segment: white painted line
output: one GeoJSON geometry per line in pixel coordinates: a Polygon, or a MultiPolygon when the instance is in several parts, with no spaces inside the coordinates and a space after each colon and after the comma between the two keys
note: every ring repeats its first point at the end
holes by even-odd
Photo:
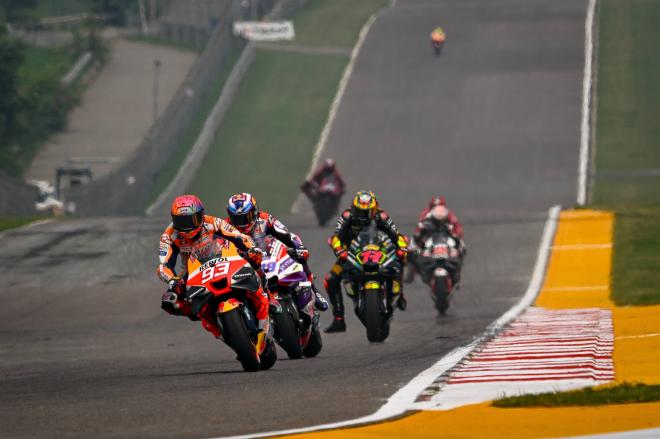
{"type": "MultiPolygon", "coordinates": [[[[359,34],[358,39],[351,53],[349,62],[345,68],[336,93],[330,108],[327,120],[316,145],[311,164],[306,177],[307,178],[312,176],[317,166],[321,155],[326,145],[328,137],[343,97],[354,67],[355,62],[370,29],[376,18],[377,14],[373,14],[362,27],[359,34]]],[[[291,213],[300,213],[301,205],[304,200],[304,195],[299,193],[291,208],[291,213]]]]}
{"type": "Polygon", "coordinates": [[[582,93],[582,112],[579,163],[577,204],[581,206],[587,204],[587,187],[589,160],[590,153],[589,149],[590,137],[590,122],[592,83],[593,38],[593,28],[596,0],[589,0],[587,11],[585,26],[585,58],[583,82],[582,93]]]}
{"type": "Polygon", "coordinates": [[[660,336],[660,333],[651,333],[647,334],[637,335],[615,337],[615,340],[628,339],[646,338],[651,337],[656,337],[660,336]]]}
{"type": "Polygon", "coordinates": [[[552,250],[579,250],[602,249],[608,249],[612,248],[612,243],[604,243],[600,244],[582,244],[562,245],[552,246],[552,250]]]}
{"type": "Polygon", "coordinates": [[[455,366],[476,348],[499,332],[503,327],[509,323],[533,303],[539,292],[544,278],[549,255],[549,251],[556,229],[560,206],[554,206],[550,210],[546,221],[531,280],[523,297],[511,308],[488,326],[482,334],[476,337],[466,345],[457,348],[450,352],[433,365],[416,376],[408,383],[391,396],[385,404],[375,413],[359,418],[338,422],[307,427],[227,437],[229,439],[244,439],[302,433],[341,428],[382,421],[403,414],[407,411],[413,409],[417,397],[439,377],[455,366]]]}

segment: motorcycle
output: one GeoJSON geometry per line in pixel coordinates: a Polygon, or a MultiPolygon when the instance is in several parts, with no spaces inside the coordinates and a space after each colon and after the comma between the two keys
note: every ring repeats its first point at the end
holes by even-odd
{"type": "Polygon", "coordinates": [[[449,299],[455,285],[453,281],[461,268],[460,252],[457,248],[458,244],[445,227],[432,233],[423,243],[422,248],[414,250],[411,262],[422,279],[430,288],[430,294],[437,310],[441,314],[445,314],[449,306],[449,299]]]}
{"type": "Polygon", "coordinates": [[[367,339],[371,342],[382,342],[389,336],[391,320],[393,316],[395,300],[392,290],[392,281],[402,269],[396,255],[396,247],[389,237],[372,227],[360,233],[351,243],[348,250],[346,277],[343,283],[346,294],[353,300],[356,315],[366,328],[367,339]]]}
{"type": "Polygon", "coordinates": [[[216,235],[208,233],[201,236],[192,248],[188,263],[187,297],[191,302],[192,312],[202,318],[204,324],[217,326],[220,330],[222,341],[234,350],[245,372],[270,369],[278,359],[273,340],[257,328],[257,322],[245,293],[259,291],[260,283],[258,275],[246,260],[238,254],[238,250],[232,243],[216,235]]]}
{"type": "Polygon", "coordinates": [[[292,249],[287,248],[284,244],[273,237],[267,236],[264,242],[264,247],[266,254],[262,262],[262,268],[266,276],[269,289],[276,297],[282,306],[284,312],[272,316],[274,328],[274,338],[277,342],[287,353],[290,359],[298,359],[304,357],[314,357],[321,351],[322,345],[321,334],[319,328],[319,313],[314,306],[314,294],[309,281],[302,265],[295,260],[290,253],[292,249]]]}
{"type": "Polygon", "coordinates": [[[314,211],[317,217],[319,226],[323,227],[328,221],[336,216],[343,193],[335,180],[331,178],[325,178],[318,184],[311,184],[305,192],[312,203],[314,211]]]}

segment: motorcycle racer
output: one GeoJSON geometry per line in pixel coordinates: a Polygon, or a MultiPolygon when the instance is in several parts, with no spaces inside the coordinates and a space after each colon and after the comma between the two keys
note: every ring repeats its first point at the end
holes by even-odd
{"type": "Polygon", "coordinates": [[[301,191],[307,195],[310,199],[314,199],[314,189],[320,186],[324,180],[329,179],[333,180],[338,185],[338,196],[341,197],[345,192],[345,183],[337,169],[335,161],[329,158],[324,160],[323,165],[317,169],[315,173],[302,184],[301,191]]]}
{"type": "MultiPolygon", "coordinates": [[[[456,243],[456,248],[459,253],[460,266],[452,274],[452,280],[453,284],[458,284],[460,280],[460,275],[463,259],[467,250],[463,238],[464,236],[462,227],[457,218],[446,206],[443,197],[434,197],[429,205],[433,205],[423,217],[419,221],[413,238],[414,246],[417,250],[423,248],[425,240],[435,232],[443,228],[449,233],[456,243]]],[[[406,282],[412,282],[415,273],[416,251],[411,252],[411,263],[407,272],[406,278],[406,282]]]]}
{"type": "MultiPolygon", "coordinates": [[[[192,320],[199,320],[201,315],[203,327],[217,337],[221,334],[214,319],[205,318],[204,313],[199,316],[193,315],[189,301],[185,301],[187,270],[187,262],[194,244],[203,233],[213,233],[221,236],[236,245],[242,255],[251,265],[255,270],[260,271],[263,252],[256,246],[251,238],[241,233],[230,224],[219,218],[205,214],[204,206],[199,198],[193,195],[183,195],[175,198],[171,206],[171,213],[172,221],[161,235],[159,249],[159,264],[157,268],[157,276],[168,285],[168,289],[162,296],[161,308],[170,314],[187,316],[192,320]],[[182,269],[180,273],[175,272],[177,257],[181,256],[182,269]]],[[[259,328],[269,334],[269,321],[268,316],[269,304],[267,296],[261,287],[255,292],[246,294],[255,310],[255,315],[259,322],[259,328]]]]}
{"type": "MultiPolygon", "coordinates": [[[[344,309],[340,283],[342,278],[343,264],[348,256],[347,247],[360,232],[374,223],[376,227],[387,235],[397,247],[396,253],[401,264],[405,263],[406,257],[408,251],[407,238],[401,234],[387,213],[379,208],[374,192],[361,190],[354,197],[351,208],[344,210],[338,220],[334,234],[327,240],[335,255],[337,260],[325,277],[324,283],[332,304],[333,322],[325,329],[325,333],[343,332],[347,329],[344,319],[344,309]]],[[[406,310],[407,303],[403,293],[401,275],[393,281],[392,292],[399,297],[396,302],[398,309],[406,310]]]]}
{"type": "Polygon", "coordinates": [[[442,43],[446,40],[446,35],[442,27],[437,27],[431,32],[430,36],[432,43],[442,43]]]}
{"type": "Polygon", "coordinates": [[[314,284],[314,277],[308,264],[309,251],[303,244],[299,236],[290,232],[284,224],[268,212],[259,210],[256,199],[250,193],[238,193],[229,198],[227,207],[228,217],[226,221],[234,226],[241,232],[251,237],[255,242],[257,246],[263,249],[266,236],[271,235],[290,248],[290,256],[302,265],[311,285],[315,298],[315,307],[322,311],[328,310],[328,303],[314,284]]]}
{"type": "Polygon", "coordinates": [[[433,196],[429,202],[428,206],[421,211],[418,218],[418,222],[413,237],[414,242],[418,247],[421,242],[420,237],[423,232],[424,234],[424,228],[430,225],[430,224],[424,222],[433,208],[440,206],[446,209],[446,220],[448,224],[448,230],[454,239],[461,243],[461,248],[466,249],[463,241],[464,237],[464,231],[462,225],[453,211],[447,208],[445,197],[441,196],[433,196]]]}

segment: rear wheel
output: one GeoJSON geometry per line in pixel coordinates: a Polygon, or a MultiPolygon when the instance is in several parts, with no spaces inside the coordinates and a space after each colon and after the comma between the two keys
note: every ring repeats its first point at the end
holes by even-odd
{"type": "Polygon", "coordinates": [[[304,357],[315,357],[321,351],[322,347],[322,340],[320,332],[318,327],[314,327],[312,330],[309,338],[307,344],[303,350],[304,357]]]}
{"type": "Polygon", "coordinates": [[[374,291],[365,293],[365,324],[367,331],[367,337],[370,342],[381,342],[384,340],[383,333],[383,316],[381,310],[381,305],[380,294],[374,291]]]}
{"type": "Polygon", "coordinates": [[[222,324],[224,335],[227,342],[237,354],[238,358],[241,363],[244,370],[250,372],[254,372],[260,370],[260,362],[254,345],[240,313],[239,309],[234,309],[226,313],[219,314],[222,324]]]}
{"type": "Polygon", "coordinates": [[[446,279],[442,276],[437,276],[434,283],[434,287],[435,305],[437,310],[441,315],[445,314],[449,306],[448,297],[448,292],[446,284],[446,279]]]}
{"type": "Polygon", "coordinates": [[[303,357],[303,352],[299,342],[298,331],[292,315],[286,308],[283,313],[273,316],[275,326],[274,331],[274,336],[280,346],[286,351],[289,358],[292,359],[299,359],[303,357]]]}

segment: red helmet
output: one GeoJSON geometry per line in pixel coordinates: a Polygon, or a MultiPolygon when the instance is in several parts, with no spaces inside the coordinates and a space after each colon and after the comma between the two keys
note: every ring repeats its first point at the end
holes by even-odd
{"type": "Polygon", "coordinates": [[[429,209],[430,209],[436,206],[446,206],[446,201],[444,196],[440,196],[436,195],[437,196],[432,197],[429,203],[429,209]]]}
{"type": "Polygon", "coordinates": [[[175,198],[172,204],[171,208],[172,224],[174,229],[178,232],[181,237],[188,239],[194,238],[201,230],[204,218],[204,207],[201,201],[197,196],[191,195],[183,195],[175,198]]]}

